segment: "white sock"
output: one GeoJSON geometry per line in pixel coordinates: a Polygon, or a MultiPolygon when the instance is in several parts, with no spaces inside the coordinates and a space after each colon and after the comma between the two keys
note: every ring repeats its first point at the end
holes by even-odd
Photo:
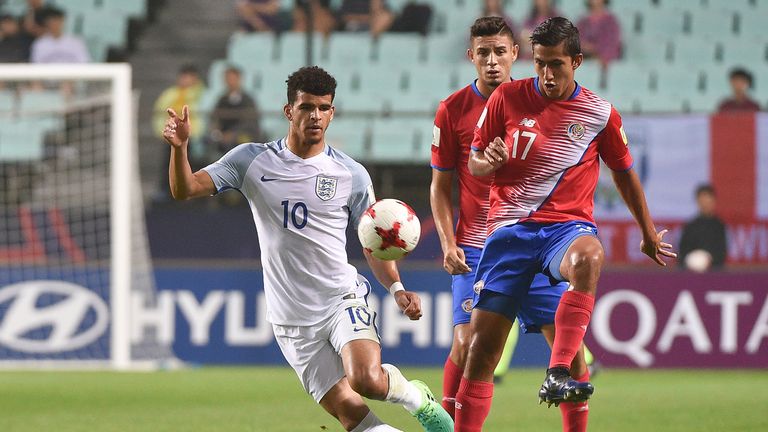
{"type": "Polygon", "coordinates": [[[421,391],[404,377],[396,366],[389,364],[382,364],[382,368],[388,373],[389,379],[389,389],[385,400],[389,402],[400,404],[408,411],[413,414],[420,408],[423,402],[421,391]]]}
{"type": "Polygon", "coordinates": [[[385,424],[370,410],[368,414],[351,432],[402,432],[402,431],[385,424]]]}

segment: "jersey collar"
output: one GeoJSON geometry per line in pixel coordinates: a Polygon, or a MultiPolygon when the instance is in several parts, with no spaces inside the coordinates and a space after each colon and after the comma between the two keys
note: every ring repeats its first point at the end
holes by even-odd
{"type": "MultiPolygon", "coordinates": [[[[582,88],[576,81],[576,85],[575,89],[571,95],[566,101],[570,101],[574,99],[580,94],[582,88]]],[[[534,78],[534,86],[535,90],[540,96],[545,97],[541,92],[538,83],[539,85],[539,80],[538,76],[534,78]]]]}

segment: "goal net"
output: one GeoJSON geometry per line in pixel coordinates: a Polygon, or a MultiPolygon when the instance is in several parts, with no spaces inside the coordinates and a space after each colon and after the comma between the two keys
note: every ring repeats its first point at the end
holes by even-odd
{"type": "Polygon", "coordinates": [[[104,65],[7,65],[0,68],[0,367],[110,367],[118,369],[158,365],[173,358],[169,343],[158,334],[131,326],[131,307],[151,308],[156,296],[147,239],[138,172],[135,117],[131,91],[131,70],[127,64],[104,65]]]}

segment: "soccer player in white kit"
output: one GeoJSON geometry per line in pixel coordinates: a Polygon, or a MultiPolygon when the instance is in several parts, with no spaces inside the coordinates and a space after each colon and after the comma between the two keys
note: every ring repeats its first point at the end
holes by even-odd
{"type": "MultiPolygon", "coordinates": [[[[361,397],[400,404],[418,419],[426,431],[453,432],[453,421],[422,381],[407,381],[395,366],[381,363],[381,349],[375,323],[376,313],[368,307],[366,298],[371,286],[346,259],[346,230],[349,223],[356,227],[363,213],[375,200],[370,177],[364,167],[346,155],[325,144],[324,134],[334,115],[335,79],[320,67],[303,67],[287,79],[287,103],[283,110],[289,125],[288,137],[265,144],[249,143],[239,145],[212,164],[193,174],[188,159],[190,122],[188,107],[184,107],[181,117],[170,108],[163,138],[171,145],[169,180],[173,197],[180,200],[213,195],[228,189],[237,189],[246,197],[251,207],[259,238],[268,316],[283,355],[296,372],[306,391],[348,431],[384,432],[398,430],[385,424],[370,411],[361,397]]],[[[365,254],[375,276],[390,292],[403,313],[414,321],[422,317],[418,294],[404,290],[395,262],[382,261],[365,254]]]]}

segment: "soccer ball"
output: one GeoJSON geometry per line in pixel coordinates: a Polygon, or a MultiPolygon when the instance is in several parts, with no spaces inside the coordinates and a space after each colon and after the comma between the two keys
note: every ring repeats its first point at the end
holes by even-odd
{"type": "Polygon", "coordinates": [[[421,231],[420,222],[413,209],[403,202],[395,199],[381,199],[368,208],[362,217],[358,227],[358,237],[363,247],[375,257],[382,260],[397,260],[402,258],[415,248],[419,240],[421,231]]]}
{"type": "Polygon", "coordinates": [[[701,273],[708,271],[711,266],[712,262],[712,257],[710,253],[705,250],[701,249],[697,249],[688,253],[685,258],[685,264],[686,268],[694,272],[701,273]]]}

